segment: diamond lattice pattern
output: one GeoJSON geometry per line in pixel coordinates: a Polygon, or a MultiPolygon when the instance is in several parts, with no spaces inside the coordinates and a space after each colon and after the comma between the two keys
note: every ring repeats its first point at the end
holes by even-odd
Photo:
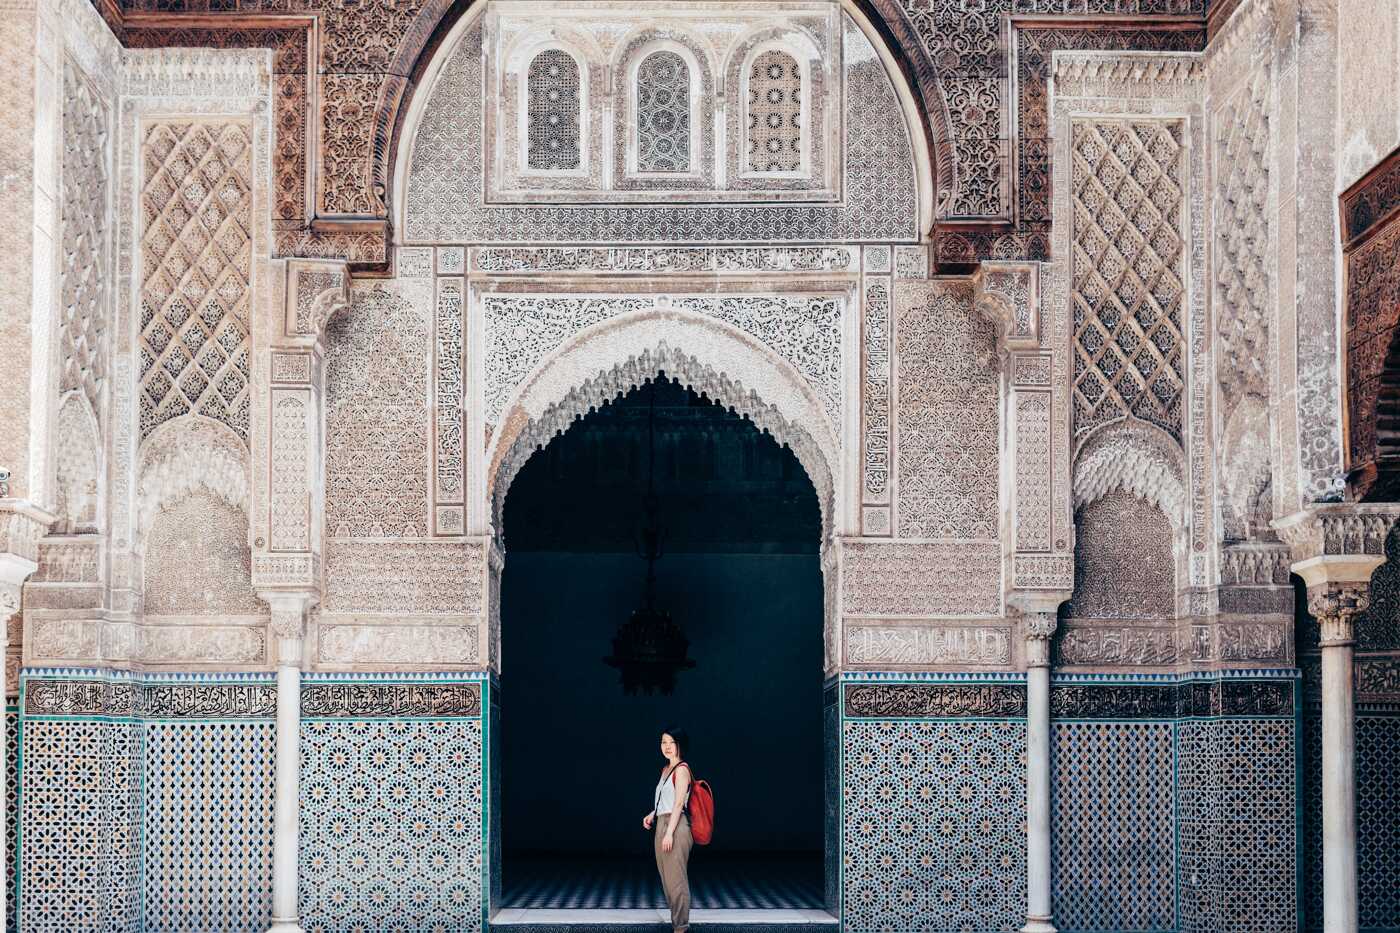
{"type": "Polygon", "coordinates": [[[240,123],[168,122],[151,125],[144,141],[141,325],[141,431],[143,439],[162,423],[189,412],[221,420],[246,440],[249,420],[248,307],[251,254],[251,141],[248,127],[240,123]]]}
{"type": "Polygon", "coordinates": [[[1082,437],[1100,425],[1131,415],[1157,425],[1181,439],[1183,375],[1181,320],[1183,297],[1181,220],[1183,196],[1181,177],[1183,122],[1179,121],[1115,120],[1077,120],[1072,123],[1072,293],[1075,341],[1075,437],[1082,437]]]}

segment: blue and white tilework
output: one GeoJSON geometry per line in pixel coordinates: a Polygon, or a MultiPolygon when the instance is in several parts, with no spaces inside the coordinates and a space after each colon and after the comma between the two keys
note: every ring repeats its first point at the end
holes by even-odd
{"type": "Polygon", "coordinates": [[[148,933],[205,930],[263,932],[271,918],[271,848],[276,726],[270,721],[184,721],[146,723],[146,775],[144,799],[144,928],[148,933]]]}
{"type": "Polygon", "coordinates": [[[19,716],[17,707],[7,705],[4,712],[5,732],[5,749],[4,798],[5,816],[4,861],[6,896],[5,933],[17,933],[18,927],[17,906],[19,805],[19,778],[20,744],[19,716]]]}
{"type": "Polygon", "coordinates": [[[1024,722],[896,719],[865,719],[843,722],[842,792],[843,820],[843,924],[845,931],[1009,931],[1019,929],[1025,919],[1026,877],[1025,850],[1025,772],[1026,736],[1024,722]]]}
{"type": "Polygon", "coordinates": [[[1052,818],[1053,914],[1055,925],[1063,931],[1172,931],[1175,927],[1175,882],[1173,758],[1173,722],[1056,722],[1052,728],[1052,818]]]}
{"type": "Polygon", "coordinates": [[[300,893],[303,927],[310,933],[358,933],[362,931],[397,931],[401,933],[442,933],[483,928],[483,731],[481,718],[397,719],[324,719],[305,722],[302,731],[300,893]]]}
{"type": "Polygon", "coordinates": [[[142,768],[140,723],[127,719],[26,720],[23,724],[24,759],[22,763],[20,924],[25,933],[43,933],[78,930],[137,931],[141,929],[140,894],[140,813],[142,768]]]}

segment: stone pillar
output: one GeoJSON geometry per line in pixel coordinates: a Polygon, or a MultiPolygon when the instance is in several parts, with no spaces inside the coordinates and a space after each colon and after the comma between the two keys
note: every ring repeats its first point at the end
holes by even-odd
{"type": "Polygon", "coordinates": [[[276,636],[278,649],[277,677],[276,754],[273,852],[273,912],[270,933],[301,933],[298,912],[300,710],[301,672],[306,616],[315,598],[304,594],[276,594],[265,596],[272,608],[271,631],[276,636]]]}
{"type": "Polygon", "coordinates": [[[1353,685],[1354,619],[1369,605],[1369,585],[1325,584],[1309,591],[1308,604],[1320,627],[1322,724],[1323,858],[1324,929],[1331,933],[1356,933],[1358,928],[1357,863],[1355,816],[1355,731],[1353,685]]]}
{"type": "Polygon", "coordinates": [[[1050,881],[1051,875],[1051,836],[1050,813],[1051,776],[1050,741],[1050,641],[1057,625],[1056,609],[1023,609],[1027,673],[1027,921],[1022,933],[1053,933],[1050,881]]]}

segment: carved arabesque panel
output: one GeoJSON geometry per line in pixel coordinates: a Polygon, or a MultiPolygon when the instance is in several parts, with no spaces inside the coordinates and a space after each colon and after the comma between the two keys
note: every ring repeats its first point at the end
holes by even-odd
{"type": "Polygon", "coordinates": [[[109,306],[107,289],[109,244],[108,206],[110,182],[107,148],[111,131],[109,107],[75,63],[65,59],[63,66],[63,163],[60,205],[62,254],[59,329],[59,395],[72,391],[81,392],[99,425],[103,415],[103,392],[107,377],[109,306]]]}
{"type": "Polygon", "coordinates": [[[999,537],[998,491],[999,437],[999,377],[994,366],[995,340],[993,325],[974,310],[972,285],[966,283],[908,280],[895,284],[895,349],[898,408],[896,413],[897,529],[900,537],[993,540],[999,537]]]}
{"type": "Polygon", "coordinates": [[[1082,438],[1100,426],[1128,415],[1147,420],[1182,441],[1184,373],[1183,344],[1182,214],[1184,199],[1182,180],[1184,120],[1122,119],[1071,119],[1072,281],[1075,363],[1074,386],[1075,438],[1082,438]]]}
{"type": "Polygon", "coordinates": [[[143,219],[140,307],[141,395],[141,435],[144,440],[159,425],[186,413],[199,413],[225,423],[247,443],[250,417],[248,340],[252,246],[252,143],[250,127],[245,122],[159,121],[147,126],[142,143],[143,170],[140,203],[143,219]]]}
{"type": "Polygon", "coordinates": [[[429,430],[428,392],[432,299],[427,289],[394,290],[380,285],[352,291],[351,307],[331,320],[326,333],[326,513],[326,534],[333,537],[416,537],[427,533],[429,430]]]}
{"type": "Polygon", "coordinates": [[[251,583],[251,551],[248,544],[248,522],[245,513],[207,491],[197,491],[158,513],[147,532],[144,562],[145,582],[145,610],[147,615],[258,615],[267,613],[267,607],[256,598],[251,583]]]}

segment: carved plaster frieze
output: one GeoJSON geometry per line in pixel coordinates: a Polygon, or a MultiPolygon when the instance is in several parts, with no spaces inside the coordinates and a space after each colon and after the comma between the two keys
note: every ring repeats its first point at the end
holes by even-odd
{"type": "Polygon", "coordinates": [[[1271,524],[1291,549],[1294,561],[1302,561],[1322,557],[1357,555],[1384,557],[1385,538],[1400,516],[1400,504],[1335,504],[1316,506],[1276,520],[1271,524]]]}
{"type": "Polygon", "coordinates": [[[377,666],[380,670],[385,665],[403,665],[415,670],[424,667],[476,665],[480,659],[480,619],[474,616],[457,619],[426,617],[377,617],[331,614],[322,614],[318,617],[315,662],[321,665],[377,666]]]}
{"type": "Polygon", "coordinates": [[[889,669],[958,666],[1006,666],[1012,662],[1010,628],[1003,625],[964,625],[940,623],[912,623],[848,618],[843,621],[846,665],[889,669]]]}
{"type": "Polygon", "coordinates": [[[139,622],[108,620],[100,618],[52,618],[46,609],[26,613],[27,636],[24,643],[24,665],[107,666],[138,670],[165,667],[261,667],[267,662],[265,618],[149,617],[139,622]]]}

